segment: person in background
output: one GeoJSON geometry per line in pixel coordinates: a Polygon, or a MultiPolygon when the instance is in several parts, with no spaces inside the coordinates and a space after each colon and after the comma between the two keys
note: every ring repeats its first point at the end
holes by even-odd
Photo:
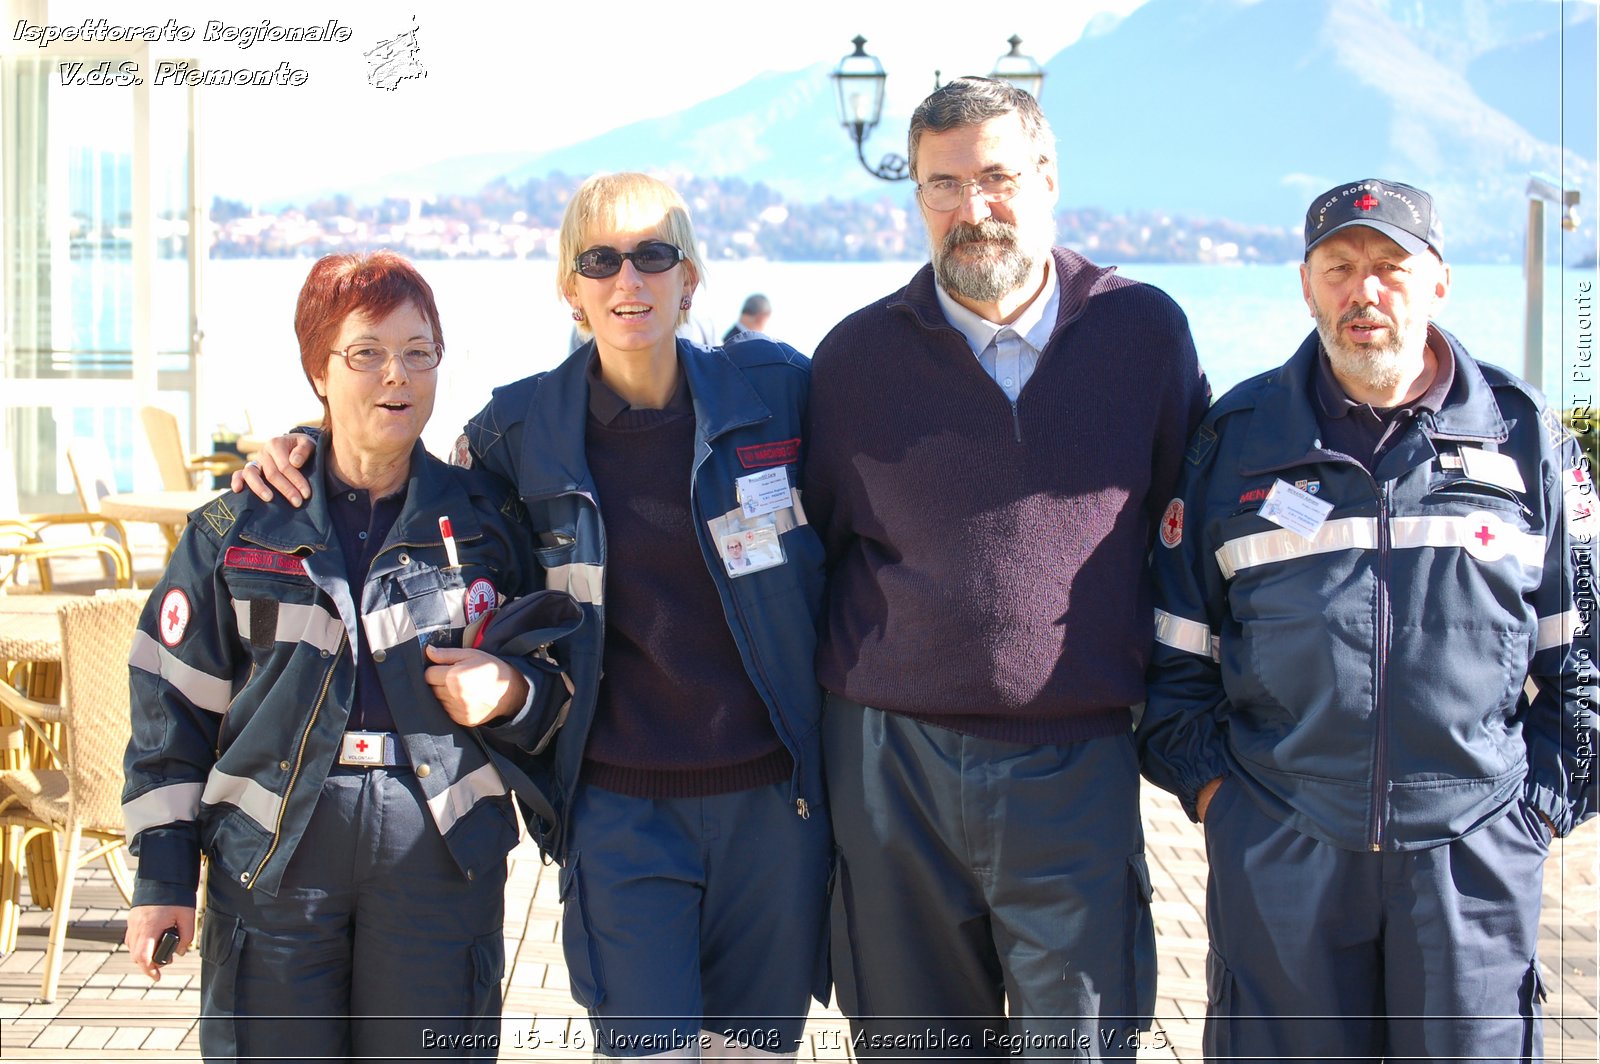
{"type": "Polygon", "coordinates": [[[1316,326],[1285,365],[1239,385],[1214,406],[1195,436],[1155,554],[1157,645],[1139,738],[1144,771],[1204,824],[1209,862],[1207,1059],[1540,1059],[1542,981],[1536,954],[1543,865],[1550,842],[1596,814],[1594,638],[1580,611],[1571,552],[1595,533],[1590,475],[1577,444],[1534,388],[1499,368],[1475,361],[1456,338],[1431,322],[1451,288],[1438,212],[1430,194],[1399,182],[1371,179],[1339,184],[1314,200],[1306,214],[1302,294],[1316,326]]]}
{"type": "Polygon", "coordinates": [[[764,333],[772,311],[770,300],[763,294],[757,293],[746,297],[737,322],[723,335],[722,342],[726,344],[743,335],[764,333]]]}
{"type": "Polygon", "coordinates": [[[452,468],[427,454],[418,440],[433,408],[444,337],[432,290],[410,264],[394,253],[326,256],[311,267],[294,315],[302,368],[325,407],[324,432],[298,472],[317,487],[307,508],[227,494],[194,514],[141,621],[131,660],[132,736],[125,758],[124,818],[139,869],[125,938],[135,967],[159,979],[152,953],[164,931],[175,927],[180,951],[191,945],[201,853],[210,857],[201,970],[201,1049],[207,1059],[420,1059],[426,1030],[480,1059],[495,1057],[501,1005],[505,857],[519,836],[506,779],[516,777],[517,750],[485,741],[493,723],[520,713],[553,718],[568,692],[548,660],[534,653],[502,658],[471,647],[500,604],[540,584],[515,494],[490,474],[452,468]]]}
{"type": "MultiPolygon", "coordinates": [[[[518,486],[548,587],[569,591],[583,606],[585,623],[555,649],[576,687],[565,722],[538,764],[555,812],[551,822],[534,826],[545,852],[560,862],[565,956],[573,996],[589,1010],[602,1056],[793,1056],[811,997],[828,1000],[827,895],[833,848],[822,781],[814,655],[822,594],[822,545],[807,519],[799,486],[810,363],[790,347],[757,338],[725,349],[703,347],[675,336],[703,276],[687,206],[672,188],[644,174],[621,173],[586,180],[568,205],[560,236],[559,292],[591,339],[557,368],[502,387],[467,427],[465,456],[474,466],[518,486]]],[[[301,493],[294,461],[305,449],[280,438],[261,457],[279,491],[301,493]]]]}
{"type": "Polygon", "coordinates": [[[1052,245],[1058,188],[1055,141],[1035,99],[1001,81],[961,77],[928,96],[911,118],[909,157],[933,258],[904,288],[845,318],[815,353],[805,483],[807,508],[828,549],[829,605],[816,667],[827,694],[823,725],[828,785],[840,850],[835,894],[834,973],[859,1055],[1012,1056],[1005,1038],[1024,1032],[1042,1039],[1028,1054],[1131,1057],[1154,1009],[1155,960],[1132,728],[1152,636],[1146,554],[1208,396],[1184,314],[1166,295],[1052,245]]]}

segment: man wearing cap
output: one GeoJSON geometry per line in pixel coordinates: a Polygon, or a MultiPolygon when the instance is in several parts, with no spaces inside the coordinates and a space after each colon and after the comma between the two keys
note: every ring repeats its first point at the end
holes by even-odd
{"type": "Polygon", "coordinates": [[[1155,551],[1157,641],[1146,710],[1138,731],[1142,770],[1204,824],[1210,865],[1207,1058],[1539,1058],[1540,971],[1535,953],[1543,864],[1550,841],[1595,814],[1593,638],[1577,599],[1571,550],[1593,536],[1592,493],[1581,451],[1536,390],[1499,368],[1474,361],[1455,337],[1429,322],[1450,290],[1438,215],[1428,193],[1396,182],[1364,179],[1319,195],[1306,214],[1302,292],[1317,327],[1284,366],[1241,384],[1214,405],[1193,439],[1155,551]]]}

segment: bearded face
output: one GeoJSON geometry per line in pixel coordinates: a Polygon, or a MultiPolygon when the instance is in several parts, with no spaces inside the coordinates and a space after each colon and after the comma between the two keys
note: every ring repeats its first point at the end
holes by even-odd
{"type": "Polygon", "coordinates": [[[975,223],[957,222],[933,250],[932,261],[939,283],[950,293],[981,303],[994,303],[1022,287],[1037,263],[1047,255],[1054,238],[1054,226],[1026,245],[1017,226],[991,217],[975,223]]]}

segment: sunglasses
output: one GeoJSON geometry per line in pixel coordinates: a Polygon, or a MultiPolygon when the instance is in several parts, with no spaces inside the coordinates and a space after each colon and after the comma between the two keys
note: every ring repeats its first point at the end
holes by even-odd
{"type": "Polygon", "coordinates": [[[673,244],[661,241],[645,241],[631,252],[622,252],[607,246],[593,247],[582,252],[575,258],[575,269],[578,274],[591,279],[606,279],[620,272],[624,261],[631,261],[640,273],[651,274],[665,273],[686,258],[682,250],[673,244]]]}

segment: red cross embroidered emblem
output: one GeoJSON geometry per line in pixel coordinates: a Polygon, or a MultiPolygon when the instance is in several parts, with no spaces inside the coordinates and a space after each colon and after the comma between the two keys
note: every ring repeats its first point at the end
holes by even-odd
{"type": "Polygon", "coordinates": [[[1379,202],[1369,193],[1365,193],[1361,199],[1355,201],[1353,205],[1364,211],[1369,211],[1378,205],[1379,202]]]}
{"type": "Polygon", "coordinates": [[[1486,523],[1473,535],[1483,546],[1487,547],[1490,541],[1495,538],[1494,534],[1490,532],[1486,523]]]}
{"type": "Polygon", "coordinates": [[[180,588],[171,588],[164,596],[157,614],[158,631],[162,642],[169,647],[175,647],[182,640],[191,616],[191,605],[185,593],[180,588]]]}
{"type": "Polygon", "coordinates": [[[1159,530],[1160,539],[1165,547],[1174,548],[1181,543],[1184,513],[1184,505],[1182,500],[1175,498],[1170,502],[1163,515],[1159,530]]]}

